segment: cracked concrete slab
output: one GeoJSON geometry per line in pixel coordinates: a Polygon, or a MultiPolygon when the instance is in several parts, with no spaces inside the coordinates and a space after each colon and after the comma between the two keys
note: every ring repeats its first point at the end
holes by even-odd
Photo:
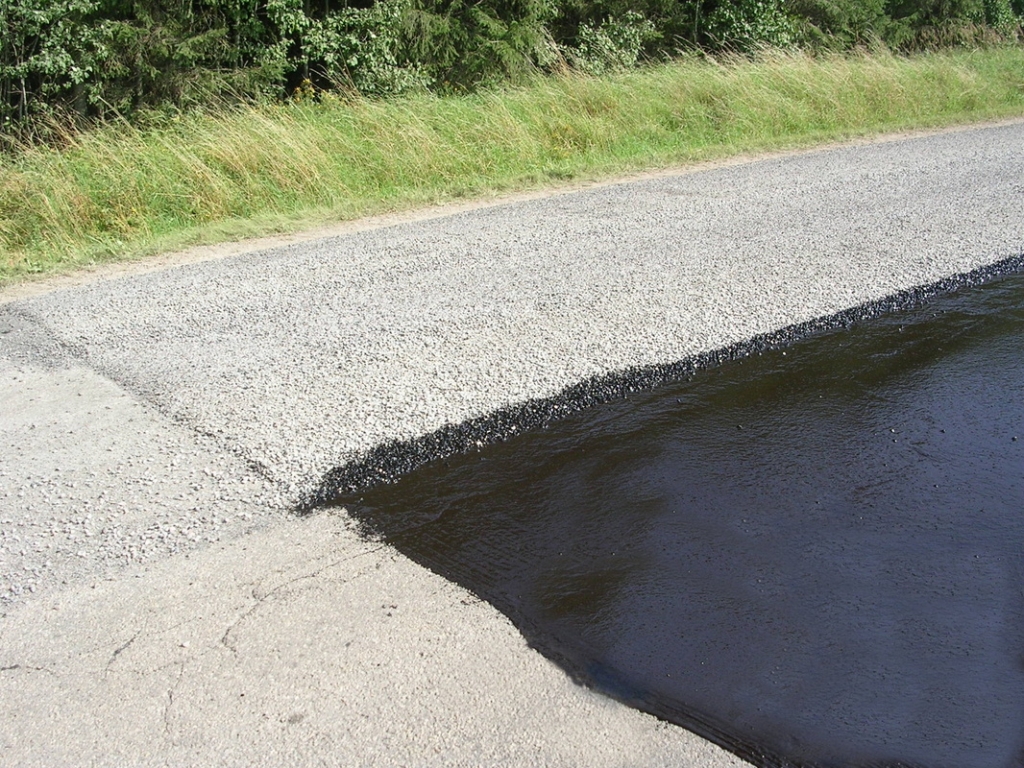
{"type": "Polygon", "coordinates": [[[78,585],[26,605],[0,621],[0,754],[9,765],[566,765],[624,766],[647,765],[739,766],[743,763],[693,735],[575,686],[557,667],[528,649],[514,628],[487,604],[396,554],[390,547],[359,539],[344,516],[325,514],[309,520],[295,520],[187,555],[162,561],[132,577],[78,585]]]}

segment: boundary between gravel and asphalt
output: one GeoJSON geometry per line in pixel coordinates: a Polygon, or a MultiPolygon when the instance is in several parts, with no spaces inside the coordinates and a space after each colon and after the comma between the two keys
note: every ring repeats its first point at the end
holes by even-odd
{"type": "Polygon", "coordinates": [[[448,424],[428,434],[409,440],[383,443],[367,452],[363,457],[329,471],[322,478],[316,490],[302,498],[296,506],[297,514],[306,515],[327,504],[338,503],[380,484],[397,482],[403,476],[429,463],[512,438],[525,431],[542,427],[567,415],[687,378],[697,372],[758,353],[787,346],[810,335],[846,327],[882,314],[905,311],[915,308],[936,295],[979,285],[1002,276],[1024,270],[1024,253],[973,270],[909,289],[832,314],[792,325],[723,347],[688,357],[676,362],[631,368],[592,378],[567,387],[552,397],[532,399],[456,424],[448,424]]]}

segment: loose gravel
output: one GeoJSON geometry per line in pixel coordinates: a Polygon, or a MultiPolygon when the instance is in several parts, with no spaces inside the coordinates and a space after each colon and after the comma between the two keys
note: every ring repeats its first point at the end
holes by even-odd
{"type": "Polygon", "coordinates": [[[189,551],[254,529],[279,516],[285,504],[273,485],[247,469],[237,458],[222,451],[208,438],[197,437],[88,369],[78,367],[44,370],[0,358],[0,396],[5,413],[0,430],[0,605],[19,602],[47,587],[107,577],[126,568],[141,566],[157,558],[189,551]]]}

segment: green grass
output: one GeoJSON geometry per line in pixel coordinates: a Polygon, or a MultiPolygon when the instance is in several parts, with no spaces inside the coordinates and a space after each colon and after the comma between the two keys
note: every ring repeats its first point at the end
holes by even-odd
{"type": "Polygon", "coordinates": [[[601,79],[570,76],[539,78],[529,87],[442,98],[422,95],[386,101],[367,100],[271,105],[181,117],[157,128],[139,129],[117,124],[82,134],[61,150],[34,148],[0,160],[0,283],[200,243],[274,232],[482,194],[557,185],[568,179],[592,178],[749,152],[801,146],[860,135],[1024,115],[1024,49],[1008,47],[901,58],[885,54],[816,58],[795,54],[767,54],[753,62],[739,59],[716,63],[690,58],[601,79]]]}

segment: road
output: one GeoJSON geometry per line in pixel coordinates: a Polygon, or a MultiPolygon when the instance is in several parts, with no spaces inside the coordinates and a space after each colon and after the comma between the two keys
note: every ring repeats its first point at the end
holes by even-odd
{"type": "Polygon", "coordinates": [[[299,517],[292,510],[338,468],[388,440],[406,440],[603,375],[683,359],[1024,253],[1024,121],[819,150],[595,186],[155,270],[108,273],[69,287],[0,293],[0,762],[6,765],[361,765],[730,766],[741,762],[706,741],[581,688],[528,646],[502,614],[381,543],[361,539],[340,508],[299,517]]]}

